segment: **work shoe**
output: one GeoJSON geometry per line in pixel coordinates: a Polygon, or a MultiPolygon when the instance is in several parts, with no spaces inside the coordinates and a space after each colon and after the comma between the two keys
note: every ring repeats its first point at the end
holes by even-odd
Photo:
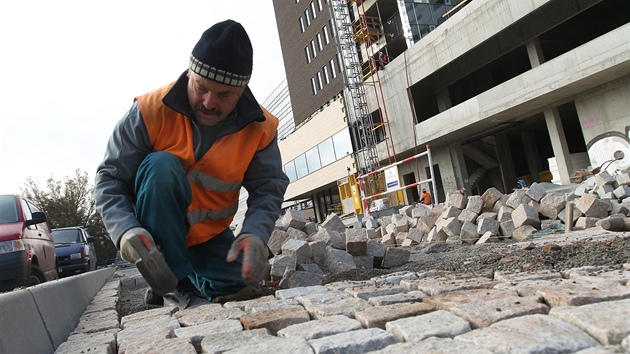
{"type": "Polygon", "coordinates": [[[189,278],[184,278],[178,282],[176,289],[172,292],[168,293],[163,296],[158,295],[149,287],[145,293],[144,300],[145,304],[159,306],[170,306],[177,307],[181,310],[185,309],[193,298],[204,298],[192,283],[189,278]]]}
{"type": "Polygon", "coordinates": [[[225,304],[226,302],[235,301],[241,301],[248,300],[260,297],[264,294],[262,290],[251,285],[249,285],[244,288],[238,292],[233,294],[218,296],[212,299],[213,303],[225,304]]]}
{"type": "Polygon", "coordinates": [[[147,305],[159,306],[163,306],[164,302],[163,297],[158,295],[154,293],[152,288],[149,287],[146,291],[144,297],[144,303],[147,305]]]}

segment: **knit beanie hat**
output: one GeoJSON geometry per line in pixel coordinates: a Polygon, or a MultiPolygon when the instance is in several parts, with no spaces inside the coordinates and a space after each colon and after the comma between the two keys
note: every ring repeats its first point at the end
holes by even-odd
{"type": "Polygon", "coordinates": [[[227,20],[214,25],[205,31],[193,49],[190,57],[189,68],[198,75],[223,84],[240,87],[247,85],[251,77],[253,62],[253,50],[249,37],[242,25],[232,20],[227,20]]]}

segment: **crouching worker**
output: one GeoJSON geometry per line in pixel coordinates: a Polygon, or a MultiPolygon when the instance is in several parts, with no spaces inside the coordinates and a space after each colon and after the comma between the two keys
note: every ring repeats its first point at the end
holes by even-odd
{"type": "Polygon", "coordinates": [[[279,215],[288,180],[283,171],[276,133],[279,120],[258,104],[248,86],[252,72],[253,54],[251,42],[244,28],[237,22],[229,20],[216,24],[204,32],[190,55],[188,68],[173,82],[136,98],[126,115],[118,122],[108,142],[104,158],[97,170],[94,192],[97,210],[101,215],[108,232],[126,260],[134,264],[140,255],[128,242],[131,235],[137,235],[148,250],[158,249],[178,282],[174,292],[161,296],[148,289],[144,297],[147,304],[159,305],[170,299],[185,308],[194,295],[210,300],[230,299],[232,295],[247,292],[269,274],[267,242],[279,215]],[[248,207],[238,238],[229,227],[237,211],[241,186],[248,191],[248,207]]]}

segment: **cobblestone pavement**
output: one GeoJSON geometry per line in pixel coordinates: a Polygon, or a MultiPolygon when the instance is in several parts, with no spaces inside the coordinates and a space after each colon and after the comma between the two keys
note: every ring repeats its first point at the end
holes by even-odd
{"type": "MultiPolygon", "coordinates": [[[[194,353],[463,353],[630,353],[630,259],[622,269],[607,267],[581,267],[562,271],[538,270],[531,272],[510,272],[498,271],[483,277],[470,277],[445,271],[401,272],[383,275],[364,281],[340,281],[324,285],[278,290],[275,295],[247,301],[227,303],[223,305],[199,302],[182,311],[175,308],[159,308],[140,312],[118,318],[117,305],[121,287],[146,285],[136,270],[127,270],[109,280],[88,307],[75,330],[55,353],[194,353]]],[[[614,234],[620,237],[630,237],[630,232],[614,234]]],[[[588,232],[573,238],[589,237],[588,232]]],[[[597,237],[610,237],[603,232],[597,237]]]]}

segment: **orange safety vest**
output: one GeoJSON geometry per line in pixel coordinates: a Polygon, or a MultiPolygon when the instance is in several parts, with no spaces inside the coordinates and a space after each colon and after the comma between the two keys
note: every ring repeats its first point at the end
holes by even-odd
{"type": "Polygon", "coordinates": [[[274,139],[278,125],[278,119],[261,107],[266,119],[262,122],[252,122],[239,131],[217,139],[212,146],[199,161],[195,161],[193,145],[193,135],[192,124],[189,118],[173,110],[162,103],[162,99],[174,84],[170,84],[137,98],[142,116],[150,138],[154,151],[166,151],[178,157],[187,174],[187,178],[192,190],[192,202],[187,209],[187,218],[189,226],[186,245],[191,246],[205,242],[228,228],[237,211],[241,184],[246,170],[255,153],[264,148],[274,139]]]}
{"type": "Polygon", "coordinates": [[[432,204],[431,203],[431,195],[427,192],[423,192],[425,193],[422,193],[423,198],[422,200],[423,204],[428,205],[432,204]]]}

